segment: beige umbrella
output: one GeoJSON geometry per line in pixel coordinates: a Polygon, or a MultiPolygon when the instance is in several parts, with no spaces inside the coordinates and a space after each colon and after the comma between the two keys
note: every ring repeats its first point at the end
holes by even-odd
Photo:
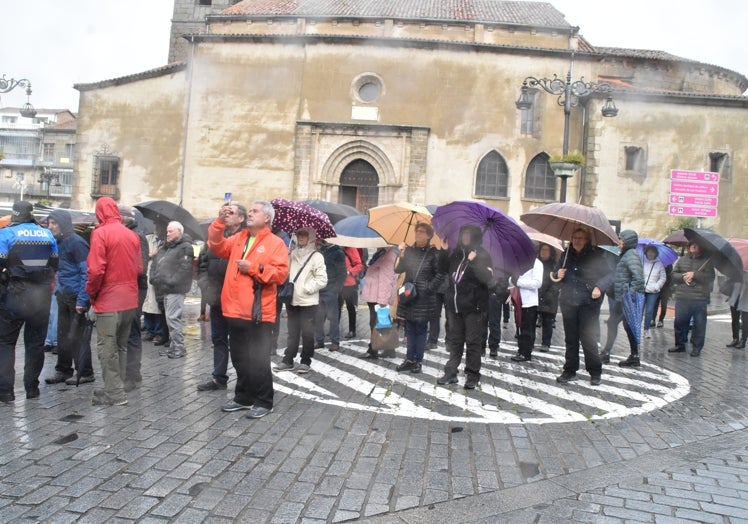
{"type": "Polygon", "coordinates": [[[545,233],[542,233],[531,227],[525,224],[520,224],[521,227],[529,237],[529,238],[535,242],[547,244],[557,251],[559,254],[563,253],[564,249],[562,242],[558,239],[545,233]]]}
{"type": "MultiPolygon", "coordinates": [[[[368,227],[377,232],[387,243],[397,245],[403,242],[411,246],[415,241],[415,228],[418,222],[424,222],[431,225],[431,213],[423,206],[419,206],[404,202],[399,203],[382,205],[369,209],[368,227]]],[[[441,248],[441,241],[435,234],[430,243],[437,248],[441,248]]]]}
{"type": "Polygon", "coordinates": [[[541,232],[563,240],[570,240],[573,231],[580,226],[590,231],[590,240],[592,245],[618,245],[618,235],[603,212],[597,208],[567,202],[546,204],[521,215],[520,219],[526,224],[541,232]]]}

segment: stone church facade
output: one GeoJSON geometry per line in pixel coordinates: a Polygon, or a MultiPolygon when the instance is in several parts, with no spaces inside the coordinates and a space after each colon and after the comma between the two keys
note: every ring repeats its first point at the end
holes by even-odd
{"type": "Polygon", "coordinates": [[[601,116],[605,95],[584,97],[570,113],[570,149],[584,153],[587,165],[568,181],[567,199],[602,208],[608,217],[647,236],[660,237],[680,219],[667,213],[671,169],[720,172],[718,215],[703,222],[728,236],[748,237],[741,196],[748,192],[748,99],[742,95],[748,86],[746,77],[734,71],[653,51],[594,47],[551,4],[484,0],[446,0],[442,2],[358,0],[241,1],[175,0],[170,63],[163,68],[77,87],[81,94],[73,207],[90,208],[100,195],[111,195],[128,204],[156,198],[180,202],[198,217],[213,216],[227,191],[239,202],[280,196],[294,199],[319,198],[351,204],[362,210],[380,204],[401,201],[437,205],[458,199],[482,199],[515,217],[530,209],[559,198],[559,185],[548,165],[548,157],[561,154],[564,114],[554,95],[533,89],[531,109],[519,111],[514,105],[525,77],[564,77],[572,66],[572,80],[610,83],[619,113],[614,119],[601,116]]]}

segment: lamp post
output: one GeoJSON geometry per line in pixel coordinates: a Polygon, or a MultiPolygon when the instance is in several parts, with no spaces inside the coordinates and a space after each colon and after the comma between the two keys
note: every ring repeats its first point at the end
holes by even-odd
{"type": "MultiPolygon", "coordinates": [[[[564,130],[562,155],[566,156],[569,152],[569,132],[571,108],[579,105],[581,99],[585,99],[597,93],[605,94],[607,97],[601,111],[603,117],[615,117],[618,112],[612,98],[613,87],[607,82],[585,82],[583,76],[578,80],[572,81],[574,53],[572,50],[570,66],[565,81],[554,74],[553,78],[537,78],[533,76],[526,77],[522,84],[520,96],[515,104],[518,110],[526,110],[531,108],[533,104],[533,99],[529,89],[538,87],[550,94],[558,96],[557,103],[564,108],[564,130]]],[[[560,201],[565,203],[567,178],[572,175],[557,173],[561,181],[560,201]]]]}
{"type": "Polygon", "coordinates": [[[21,116],[29,118],[33,118],[36,114],[36,111],[30,102],[30,97],[32,93],[31,86],[31,82],[27,79],[16,80],[12,78],[7,80],[4,73],[0,80],[0,94],[7,93],[20,86],[26,88],[27,102],[21,107],[20,112],[21,116]]]}

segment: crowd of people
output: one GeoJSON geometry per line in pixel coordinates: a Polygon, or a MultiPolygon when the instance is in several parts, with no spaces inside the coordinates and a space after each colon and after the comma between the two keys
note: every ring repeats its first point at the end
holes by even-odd
{"type": "MultiPolygon", "coordinates": [[[[25,364],[22,378],[28,400],[38,397],[52,297],[56,299],[57,362],[46,383],[84,384],[95,381],[91,358],[83,358],[84,328],[94,322],[103,388],[93,390],[92,404],[111,406],[127,404],[127,393],[141,386],[142,341],[151,341],[165,358],[180,359],[187,354],[183,331],[184,301],[196,277],[206,309],[200,312],[210,322],[213,362],[211,375],[196,386],[200,392],[228,389],[230,361],[237,377],[232,399],[220,407],[225,412],[245,411],[248,418],[262,418],[273,411],[273,372],[311,373],[315,350],[340,351],[341,312],[347,311],[347,340],[355,337],[359,297],[368,305],[370,331],[377,332],[378,309],[389,306],[395,326],[404,325],[405,359],[394,368],[401,373],[421,374],[426,351],[436,348],[443,310],[447,359],[437,385],[457,384],[463,368],[465,390],[480,386],[482,360],[498,356],[503,308],[514,303],[518,351],[510,359],[517,363],[531,363],[534,349],[549,352],[559,308],[564,326],[564,366],[556,380],[563,384],[576,379],[581,364],[580,347],[591,385],[599,385],[621,322],[629,341],[629,355],[617,365],[636,369],[641,365],[640,340],[651,338],[651,330],[662,326],[669,298],[675,296],[674,343],[670,353],[684,352],[690,340],[692,357],[699,356],[704,346],[707,308],[715,277],[713,262],[694,241],[672,267],[661,264],[656,247],[646,245],[639,255],[637,233],[629,229],[620,233],[620,256],[614,261],[592,242],[588,228],[576,228],[564,253],[539,242],[535,263],[521,275],[496,274],[479,227],[467,225],[460,230],[456,246],[433,246],[433,227],[424,221],[414,225],[415,242],[379,248],[370,256],[365,250],[338,246],[318,237],[314,229],[305,225],[287,235],[273,230],[274,207],[261,199],[247,207],[234,203],[224,203],[209,228],[195,265],[192,240],[178,221],[156,223],[156,232],[146,235],[140,228],[133,209],[106,197],[96,201],[97,225],[88,242],[74,232],[69,212],[55,209],[48,218],[48,229],[37,225],[30,202],[15,202],[10,225],[0,231],[0,261],[2,292],[0,303],[0,402],[14,401],[15,344],[24,325],[25,364]],[[601,351],[600,311],[606,293],[610,309],[606,342],[601,351]],[[287,325],[287,340],[277,340],[284,307],[287,325]],[[282,358],[273,365],[272,356],[279,346],[284,347],[282,358]]],[[[733,314],[731,347],[745,348],[748,310],[741,282],[729,282],[724,286],[733,314]]],[[[371,343],[361,357],[369,359],[395,357],[394,350],[381,351],[371,343]]]]}

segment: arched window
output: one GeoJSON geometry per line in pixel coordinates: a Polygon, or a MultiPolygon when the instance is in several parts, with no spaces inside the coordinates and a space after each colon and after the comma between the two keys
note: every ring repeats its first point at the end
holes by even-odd
{"type": "Polygon", "coordinates": [[[476,178],[475,192],[476,196],[487,197],[502,197],[504,198],[508,196],[508,168],[505,160],[497,151],[490,151],[480,162],[478,166],[476,178]]]}
{"type": "Polygon", "coordinates": [[[545,153],[540,153],[532,159],[527,168],[525,179],[525,198],[549,201],[555,201],[556,189],[556,178],[549,164],[549,156],[545,153]]]}

